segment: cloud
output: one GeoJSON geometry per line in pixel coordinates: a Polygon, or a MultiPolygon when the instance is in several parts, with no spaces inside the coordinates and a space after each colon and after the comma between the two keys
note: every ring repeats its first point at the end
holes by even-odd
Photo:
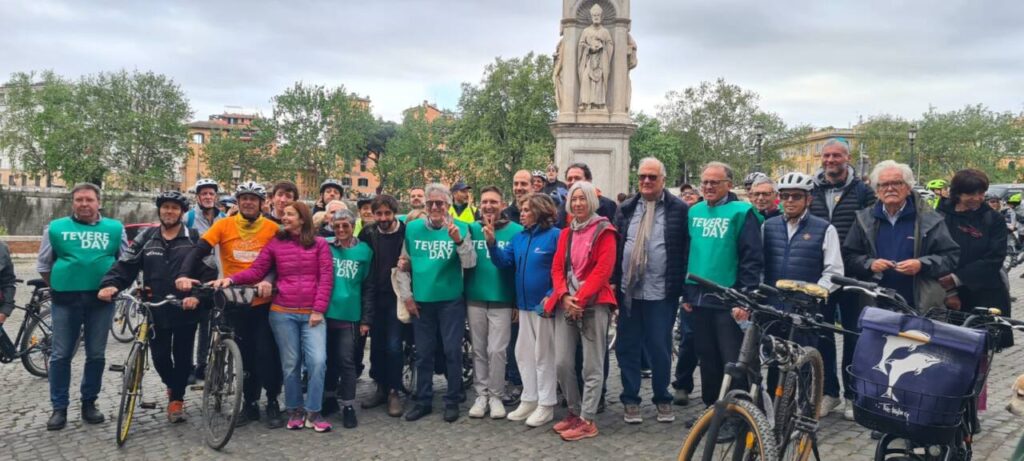
{"type": "MultiPolygon", "coordinates": [[[[515,2],[490,0],[264,1],[157,1],[143,2],[44,0],[17,0],[0,3],[2,22],[0,76],[24,70],[52,69],[68,77],[123,68],[156,71],[170,76],[184,88],[199,119],[228,105],[269,109],[269,99],[297,80],[345,88],[372,99],[374,114],[399,121],[402,110],[428,99],[454,110],[461,82],[479,82],[484,67],[496,57],[519,57],[529,52],[551,53],[556,42],[561,7],[556,0],[515,2]]],[[[633,71],[633,108],[653,114],[666,93],[720,77],[761,94],[762,108],[779,113],[791,124],[847,126],[859,117],[885,112],[907,117],[916,117],[932,105],[946,111],[981,102],[997,110],[1020,111],[1024,102],[1024,56],[1020,52],[1024,31],[1017,23],[1024,14],[1024,2],[1001,0],[979,4],[960,0],[937,2],[868,0],[859,2],[696,0],[645,0],[632,3],[633,34],[639,45],[640,66],[633,71]]]]}

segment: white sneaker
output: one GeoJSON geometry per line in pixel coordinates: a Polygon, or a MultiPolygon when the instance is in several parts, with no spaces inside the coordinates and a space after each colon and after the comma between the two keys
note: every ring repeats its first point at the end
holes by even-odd
{"type": "Polygon", "coordinates": [[[521,401],[517,409],[507,415],[507,419],[513,421],[521,421],[525,420],[531,416],[538,406],[537,402],[521,401]]]}
{"type": "Polygon", "coordinates": [[[547,406],[541,405],[527,418],[526,425],[533,427],[540,427],[550,422],[553,418],[553,406],[547,406]]]}
{"type": "Polygon", "coordinates": [[[821,405],[818,416],[819,420],[824,418],[837,408],[843,404],[843,399],[840,397],[824,396],[821,405]]]}
{"type": "Polygon", "coordinates": [[[855,421],[854,413],[854,409],[853,405],[851,401],[847,400],[845,403],[843,414],[844,419],[851,421],[855,421]]]}
{"type": "Polygon", "coordinates": [[[488,404],[488,397],[480,395],[482,396],[477,396],[473,405],[468,412],[468,416],[472,418],[483,418],[487,410],[488,404]]]}
{"type": "Polygon", "coordinates": [[[500,397],[493,397],[493,396],[489,398],[489,403],[490,417],[493,419],[501,419],[506,417],[506,411],[500,397]]]}

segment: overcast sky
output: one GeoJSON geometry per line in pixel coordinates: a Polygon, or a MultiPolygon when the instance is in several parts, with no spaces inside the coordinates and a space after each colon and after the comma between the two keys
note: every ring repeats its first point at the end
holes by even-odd
{"type": "MultiPolygon", "coordinates": [[[[397,121],[402,110],[427,100],[455,110],[462,82],[479,82],[484,66],[497,56],[516,57],[532,51],[551,54],[557,41],[562,2],[555,0],[493,0],[175,1],[5,0],[0,5],[0,77],[18,71],[49,69],[68,77],[123,68],[155,71],[169,76],[182,86],[199,120],[233,105],[269,111],[269,99],[297,80],[327,85],[344,84],[349,90],[371,98],[374,114],[397,121]]],[[[761,94],[761,108],[779,113],[789,124],[846,127],[861,117],[883,112],[915,118],[931,105],[945,111],[980,102],[996,110],[1022,111],[1024,100],[1024,0],[832,1],[632,0],[632,32],[638,44],[639,65],[633,72],[633,107],[654,114],[666,93],[720,77],[761,94]]]]}

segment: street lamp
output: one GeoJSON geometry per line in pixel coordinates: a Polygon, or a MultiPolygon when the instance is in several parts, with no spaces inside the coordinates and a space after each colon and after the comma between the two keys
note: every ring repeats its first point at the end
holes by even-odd
{"type": "Polygon", "coordinates": [[[232,166],[231,173],[231,177],[235,188],[237,188],[241,178],[242,173],[242,169],[240,165],[236,164],[232,166]]]}
{"type": "Polygon", "coordinates": [[[910,151],[910,163],[911,169],[915,172],[915,176],[919,174],[919,166],[915,156],[914,147],[916,137],[917,133],[917,129],[916,125],[912,125],[908,130],[908,136],[910,151]]]}
{"type": "Polygon", "coordinates": [[[756,122],[754,126],[755,131],[756,143],[756,171],[762,172],[762,151],[763,139],[765,134],[765,130],[764,126],[762,122],[756,122]]]}

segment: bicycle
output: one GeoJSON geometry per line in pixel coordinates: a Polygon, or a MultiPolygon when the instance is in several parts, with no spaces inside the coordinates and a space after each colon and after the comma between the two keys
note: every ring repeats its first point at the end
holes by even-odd
{"type": "MultiPolygon", "coordinates": [[[[919,316],[977,330],[984,330],[986,337],[986,349],[971,390],[967,395],[951,396],[931,395],[917,390],[903,389],[893,386],[894,393],[903,400],[914,397],[921,407],[916,409],[940,416],[950,416],[959,422],[953,425],[930,428],[926,438],[914,437],[906,426],[889,424],[860,403],[861,398],[873,399],[869,394],[859,395],[854,407],[855,418],[860,425],[882,432],[876,447],[874,459],[880,461],[935,461],[972,460],[973,435],[981,431],[977,415],[977,398],[985,383],[995,355],[1011,342],[1013,330],[1024,331],[1024,322],[1002,317],[999,309],[976,307],[968,311],[954,311],[941,308],[931,310],[919,316]],[[935,409],[943,406],[953,409],[948,411],[935,409]]],[[[909,308],[903,299],[889,290],[867,282],[851,281],[847,279],[836,281],[850,283],[842,289],[858,292],[875,299],[885,298],[909,308]]],[[[862,376],[853,375],[856,390],[860,388],[875,390],[876,384],[862,376]]],[[[925,344],[929,338],[914,338],[910,331],[899,335],[925,344]]]]}
{"type": "Polygon", "coordinates": [[[112,323],[110,329],[111,336],[120,343],[130,343],[135,339],[140,325],[145,319],[143,312],[134,300],[142,296],[140,293],[140,285],[136,282],[132,287],[119,294],[115,299],[115,309],[112,323]],[[129,294],[132,296],[125,296],[129,294]]]}
{"type": "Polygon", "coordinates": [[[204,384],[191,386],[191,390],[203,390],[202,411],[204,434],[204,440],[209,447],[219,451],[229,442],[235,428],[242,405],[244,372],[242,355],[235,339],[234,331],[226,315],[227,305],[248,306],[257,296],[256,286],[232,286],[224,288],[214,288],[207,285],[200,285],[192,288],[190,295],[202,298],[213,298],[214,303],[210,313],[210,345],[204,384]]]}
{"type": "MultiPolygon", "coordinates": [[[[414,395],[416,390],[416,382],[418,374],[416,364],[417,352],[414,341],[407,339],[403,346],[402,391],[407,395],[414,395]]],[[[474,379],[474,363],[472,342],[469,327],[467,322],[461,345],[463,358],[461,374],[463,383],[463,389],[471,389],[474,379]]],[[[446,362],[441,354],[441,341],[439,337],[437,345],[439,354],[435,359],[435,374],[446,375],[446,362]]]]}
{"type": "MultiPolygon", "coordinates": [[[[116,440],[118,447],[122,447],[127,440],[134,414],[136,405],[142,399],[143,391],[142,383],[145,372],[148,367],[148,351],[151,338],[152,309],[164,306],[169,304],[176,305],[180,303],[172,294],[160,302],[143,302],[126,292],[123,296],[130,300],[140,308],[144,316],[144,321],[139,326],[131,349],[122,365],[111,364],[109,370],[122,373],[121,395],[116,430],[116,440]]],[[[143,402],[143,408],[151,408],[156,406],[143,402]]]]}
{"type": "Polygon", "coordinates": [[[0,363],[9,363],[20,358],[22,364],[29,373],[35,376],[44,378],[48,377],[49,362],[53,338],[52,325],[50,309],[50,289],[43,279],[34,279],[27,282],[16,278],[15,283],[23,283],[34,288],[29,302],[24,306],[14,305],[15,309],[24,311],[25,315],[13,342],[0,327],[0,343],[5,346],[0,348],[0,363]]]}
{"type": "Polygon", "coordinates": [[[749,295],[690,274],[689,278],[715,293],[729,306],[739,306],[751,312],[751,322],[744,334],[738,361],[727,364],[718,401],[699,416],[679,451],[678,460],[688,460],[698,456],[703,460],[722,459],[771,461],[779,459],[807,460],[812,452],[818,458],[816,438],[817,416],[822,399],[824,374],[821,356],[816,349],[799,345],[794,340],[797,331],[822,329],[843,333],[849,332],[824,323],[807,309],[827,297],[827,290],[816,285],[784,280],[778,282],[778,289],[763,285],[749,295]],[[778,368],[780,376],[772,400],[762,386],[762,355],[765,365],[778,368]],[[789,298],[803,296],[793,304],[793,312],[785,312],[761,303],[768,295],[789,298]],[[719,434],[727,420],[731,423],[740,425],[735,437],[719,439],[719,434]],[[750,384],[749,390],[730,390],[733,380],[746,378],[750,384]],[[774,336],[770,332],[786,332],[786,338],[774,336]]]}

